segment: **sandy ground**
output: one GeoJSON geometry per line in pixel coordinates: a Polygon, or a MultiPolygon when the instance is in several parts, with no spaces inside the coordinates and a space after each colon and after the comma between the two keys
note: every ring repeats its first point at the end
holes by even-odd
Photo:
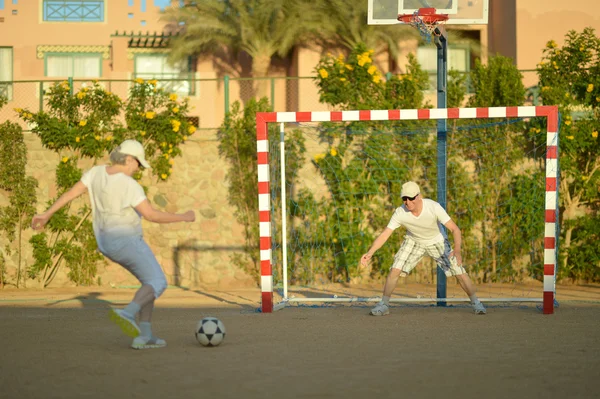
{"type": "MultiPolygon", "coordinates": [[[[158,301],[153,324],[156,333],[168,341],[168,348],[138,351],[129,348],[130,340],[107,319],[108,307],[126,304],[135,292],[131,289],[109,290],[70,288],[46,290],[0,290],[0,398],[217,398],[429,398],[442,396],[452,398],[598,398],[600,391],[600,285],[557,287],[558,307],[553,315],[542,315],[536,303],[488,303],[488,315],[477,316],[463,303],[442,307],[397,303],[388,317],[368,317],[369,304],[314,306],[291,306],[271,314],[258,313],[260,292],[255,289],[231,290],[211,290],[170,288],[158,301]],[[219,317],[228,329],[224,344],[215,348],[204,348],[195,341],[194,331],[197,321],[208,315],[219,317]]],[[[364,287],[360,295],[379,295],[378,287],[364,287]]],[[[402,292],[418,292],[424,288],[404,286],[402,292]]],[[[486,296],[493,296],[496,290],[490,288],[486,296]]],[[[344,290],[329,286],[332,293],[344,290]]]]}

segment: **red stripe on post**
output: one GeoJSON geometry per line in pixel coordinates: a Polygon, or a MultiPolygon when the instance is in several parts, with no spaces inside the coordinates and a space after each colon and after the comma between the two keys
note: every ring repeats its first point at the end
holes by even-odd
{"type": "Polygon", "coordinates": [[[554,292],[544,292],[543,297],[543,314],[553,314],[554,312],[554,292]]]}
{"type": "Polygon", "coordinates": [[[389,120],[399,120],[400,118],[400,110],[389,110],[388,112],[388,116],[389,120]]]}
{"type": "Polygon", "coordinates": [[[296,121],[299,122],[308,122],[312,121],[312,112],[296,112],[296,121]]]}
{"type": "Polygon", "coordinates": [[[364,121],[362,120],[369,121],[371,120],[371,111],[369,110],[360,110],[359,113],[359,120],[364,121]]]}
{"type": "Polygon", "coordinates": [[[510,107],[506,107],[506,116],[507,118],[514,117],[518,117],[518,107],[514,106],[510,107]]]}
{"type": "Polygon", "coordinates": [[[261,261],[260,262],[261,272],[261,276],[271,276],[272,274],[272,268],[271,261],[269,260],[263,260],[261,261]]]}
{"type": "Polygon", "coordinates": [[[553,276],[555,272],[555,266],[550,264],[545,264],[544,267],[544,275],[549,276],[553,276]]]}
{"type": "Polygon", "coordinates": [[[259,222],[270,222],[270,211],[259,211],[259,222]]]}
{"type": "Polygon", "coordinates": [[[446,111],[448,111],[448,119],[459,119],[460,117],[460,112],[458,108],[450,108],[446,111]]]}
{"type": "Polygon", "coordinates": [[[544,240],[544,248],[547,249],[555,249],[555,238],[553,237],[545,237],[544,240]]]}
{"type": "Polygon", "coordinates": [[[557,179],[554,177],[547,177],[546,180],[546,191],[556,191],[557,187],[557,179]]]}
{"type": "Polygon", "coordinates": [[[257,155],[257,160],[259,165],[268,164],[268,153],[266,152],[258,152],[257,155]]]}
{"type": "Polygon", "coordinates": [[[275,112],[264,112],[262,113],[257,113],[263,120],[263,121],[268,123],[271,122],[277,122],[277,113],[275,112]]]}
{"type": "Polygon", "coordinates": [[[271,237],[260,237],[260,250],[267,250],[271,249],[271,237]]]}
{"type": "Polygon", "coordinates": [[[272,313],[273,311],[273,293],[271,292],[263,292],[262,295],[262,304],[261,309],[262,313],[272,313]]]}
{"type": "Polygon", "coordinates": [[[427,109],[419,109],[418,112],[418,119],[430,119],[430,111],[427,109]]]}
{"type": "Polygon", "coordinates": [[[331,112],[331,121],[341,121],[343,120],[343,116],[342,112],[338,111],[333,111],[335,112],[331,112]]]}
{"type": "Polygon", "coordinates": [[[488,118],[489,116],[489,109],[487,108],[477,108],[476,111],[476,117],[479,118],[488,118]]]}
{"type": "Polygon", "coordinates": [[[548,223],[556,223],[556,211],[554,210],[546,210],[545,213],[545,222],[548,223]]]}
{"type": "Polygon", "coordinates": [[[268,194],[269,192],[269,182],[259,182],[258,185],[258,193],[261,194],[268,194]]]}
{"type": "Polygon", "coordinates": [[[547,149],[546,158],[549,159],[556,159],[557,157],[557,147],[555,146],[548,146],[547,149]]]}

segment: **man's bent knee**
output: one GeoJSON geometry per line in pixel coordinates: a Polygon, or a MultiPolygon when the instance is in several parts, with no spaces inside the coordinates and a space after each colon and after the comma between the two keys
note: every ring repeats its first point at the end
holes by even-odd
{"type": "Polygon", "coordinates": [[[153,287],[155,299],[159,297],[163,294],[167,287],[167,282],[165,278],[164,277],[161,279],[156,279],[148,283],[153,287]]]}

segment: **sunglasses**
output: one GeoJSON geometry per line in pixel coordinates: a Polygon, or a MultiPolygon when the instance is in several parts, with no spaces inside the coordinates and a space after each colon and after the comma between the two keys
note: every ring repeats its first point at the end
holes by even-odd
{"type": "Polygon", "coordinates": [[[403,195],[402,200],[403,202],[410,201],[414,201],[417,197],[419,194],[416,195],[412,197],[404,196],[403,195]]]}

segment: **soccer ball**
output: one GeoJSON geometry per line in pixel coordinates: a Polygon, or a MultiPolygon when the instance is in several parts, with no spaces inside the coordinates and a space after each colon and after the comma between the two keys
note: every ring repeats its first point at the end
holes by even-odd
{"type": "Polygon", "coordinates": [[[225,328],[222,322],[218,319],[214,317],[206,317],[198,322],[195,333],[197,341],[204,346],[211,347],[217,346],[222,343],[225,337],[226,333],[225,328]]]}

